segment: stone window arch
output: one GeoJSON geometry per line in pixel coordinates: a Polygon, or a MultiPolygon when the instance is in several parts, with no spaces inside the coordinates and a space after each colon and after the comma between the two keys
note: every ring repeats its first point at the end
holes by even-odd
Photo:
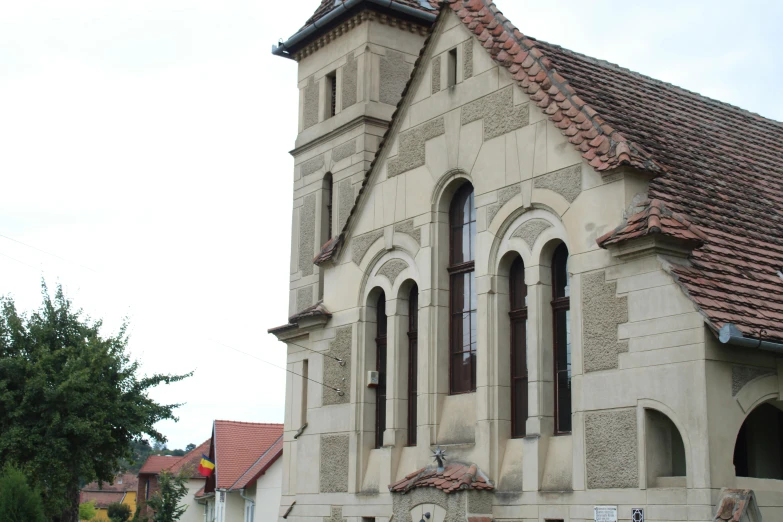
{"type": "Polygon", "coordinates": [[[686,449],[681,433],[673,421],[664,413],[656,409],[644,408],[644,416],[647,482],[650,487],[686,487],[687,467],[686,449]]]}
{"type": "Polygon", "coordinates": [[[756,408],[747,416],[738,433],[735,445],[733,460],[736,477],[743,477],[783,480],[783,401],[766,402],[756,408]]]}

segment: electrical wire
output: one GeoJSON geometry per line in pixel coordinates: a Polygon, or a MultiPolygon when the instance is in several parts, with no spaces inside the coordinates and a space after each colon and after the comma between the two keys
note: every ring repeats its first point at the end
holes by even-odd
{"type": "Polygon", "coordinates": [[[58,255],[39,248],[28,244],[10,237],[0,233],[0,237],[4,238],[8,240],[53,257],[72,264],[76,265],[93,272],[98,273],[98,271],[94,269],[81,264],[62,257],[58,255]]]}
{"type": "Polygon", "coordinates": [[[318,355],[321,355],[332,359],[338,362],[342,366],[345,364],[343,360],[328,354],[314,350],[290,341],[286,341],[286,344],[288,344],[302,348],[318,355]]]}
{"type": "Polygon", "coordinates": [[[40,267],[36,267],[25,262],[15,258],[7,255],[7,254],[0,253],[0,256],[2,256],[12,260],[38,271],[42,269],[40,267]]]}

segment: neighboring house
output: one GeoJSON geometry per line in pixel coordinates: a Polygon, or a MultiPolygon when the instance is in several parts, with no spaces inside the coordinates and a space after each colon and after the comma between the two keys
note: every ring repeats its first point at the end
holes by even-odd
{"type": "Polygon", "coordinates": [[[98,482],[90,483],[81,489],[80,496],[80,504],[94,501],[97,509],[96,519],[104,520],[108,520],[108,514],[107,509],[110,504],[118,502],[130,506],[132,516],[134,514],[137,506],[137,477],[133,474],[122,474],[115,477],[114,484],[103,483],[101,486],[98,482]]]}
{"type": "MultiPolygon", "coordinates": [[[[288,345],[281,517],[314,522],[515,520],[556,521],[614,520],[673,520],[761,520],[783,520],[783,278],[783,124],[524,35],[488,0],[349,0],[324,0],[312,18],[274,53],[296,60],[300,94],[299,131],[294,148],[292,251],[288,324],[269,330],[288,345]],[[440,467],[431,458],[438,446],[447,454],[440,467]]],[[[551,8],[564,30],[580,21],[577,13],[551,8]]],[[[607,38],[604,27],[582,33],[607,38]]]]}
{"type": "Polygon", "coordinates": [[[183,504],[187,504],[188,508],[181,518],[179,522],[204,522],[204,513],[196,498],[196,494],[205,486],[206,478],[200,475],[197,468],[202,456],[209,451],[210,439],[181,457],[161,456],[150,456],[140,470],[138,478],[138,493],[140,514],[151,516],[151,510],[147,508],[146,502],[155,492],[159,491],[158,477],[163,470],[168,471],[174,474],[185,473],[189,475],[188,486],[188,494],[184,497],[183,504]]]}
{"type": "Polygon", "coordinates": [[[208,456],[215,464],[215,471],[207,480],[205,489],[197,495],[205,507],[205,522],[264,522],[276,520],[280,503],[283,465],[280,458],[283,452],[283,425],[226,421],[214,421],[212,441],[208,456]]]}

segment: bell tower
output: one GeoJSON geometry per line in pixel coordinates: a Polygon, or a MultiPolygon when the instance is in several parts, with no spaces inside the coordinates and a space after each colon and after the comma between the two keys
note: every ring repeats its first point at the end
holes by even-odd
{"type": "Polygon", "coordinates": [[[322,0],[315,13],[295,35],[273,48],[273,54],[297,61],[299,90],[298,133],[292,154],[295,159],[291,270],[289,318],[319,302],[323,294],[323,268],[315,265],[313,259],[330,239],[339,234],[350,213],[360,186],[393,115],[430,27],[437,15],[436,3],[428,0],[322,0]]]}

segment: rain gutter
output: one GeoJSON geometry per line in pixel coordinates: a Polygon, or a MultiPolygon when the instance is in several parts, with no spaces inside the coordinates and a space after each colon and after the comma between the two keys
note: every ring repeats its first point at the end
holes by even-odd
{"type": "MultiPolygon", "coordinates": [[[[272,54],[288,58],[293,58],[288,49],[294,47],[316,32],[318,29],[322,29],[357,5],[363,2],[373,4],[431,23],[435,21],[437,17],[437,12],[431,13],[425,13],[412,7],[400,3],[394,0],[345,0],[330,12],[294,35],[286,41],[272,47],[272,54]]],[[[422,7],[425,7],[425,0],[419,0],[422,7]]]]}
{"type": "Polygon", "coordinates": [[[727,323],[719,330],[719,339],[721,343],[733,345],[748,348],[755,348],[780,354],[783,354],[783,344],[763,340],[744,336],[742,332],[733,324],[727,323]]]}

